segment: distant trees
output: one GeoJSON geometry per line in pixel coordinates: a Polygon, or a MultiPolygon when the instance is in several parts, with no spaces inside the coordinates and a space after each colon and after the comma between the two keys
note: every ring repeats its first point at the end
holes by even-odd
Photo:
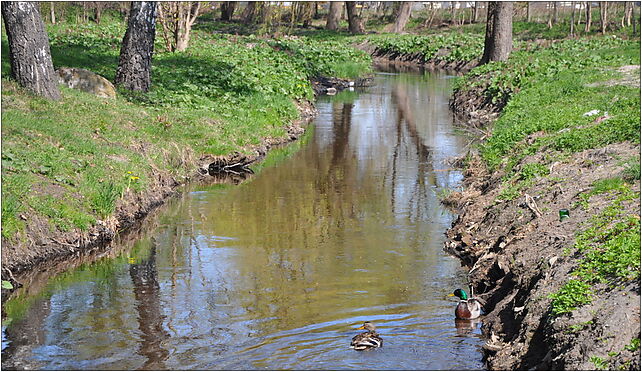
{"type": "Polygon", "coordinates": [[[1,6],[1,11],[8,39],[9,49],[9,57],[11,68],[11,75],[20,85],[34,93],[49,99],[58,100],[62,98],[53,66],[48,38],[36,2],[12,2],[2,1],[1,6]]]}
{"type": "Polygon", "coordinates": [[[399,8],[397,14],[393,31],[398,33],[403,31],[411,15],[412,6],[412,2],[408,1],[404,1],[399,4],[399,8]]]}
{"type": "Polygon", "coordinates": [[[479,65],[494,61],[503,61],[507,60],[512,48],[512,28],[513,2],[508,2],[493,1],[488,3],[488,11],[484,49],[484,53],[479,65]]]}
{"type": "Polygon", "coordinates": [[[345,4],[348,18],[349,26],[349,31],[353,34],[359,34],[364,33],[365,29],[363,23],[360,12],[357,8],[357,2],[353,1],[346,1],[345,4]]]}
{"type": "Polygon", "coordinates": [[[201,2],[195,1],[182,1],[178,2],[158,2],[158,19],[163,31],[163,37],[165,40],[167,50],[172,51],[184,51],[187,47],[189,43],[191,28],[199,14],[201,7],[201,2]]]}
{"type": "Polygon", "coordinates": [[[330,2],[329,7],[329,11],[327,16],[326,29],[329,30],[337,30],[343,9],[344,3],[340,1],[335,2],[330,2]]]}
{"type": "Polygon", "coordinates": [[[129,90],[147,92],[151,86],[151,65],[154,45],[157,2],[145,1],[143,2],[132,2],[129,16],[128,25],[121,47],[119,61],[114,83],[129,90]]]}

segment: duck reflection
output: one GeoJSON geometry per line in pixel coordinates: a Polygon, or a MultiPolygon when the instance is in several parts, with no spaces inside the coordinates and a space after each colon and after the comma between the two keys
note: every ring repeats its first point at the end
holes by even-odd
{"type": "Polygon", "coordinates": [[[480,327],[481,321],[480,319],[473,319],[469,320],[465,319],[455,319],[455,324],[456,332],[457,336],[464,336],[471,335],[474,331],[480,327]]]}

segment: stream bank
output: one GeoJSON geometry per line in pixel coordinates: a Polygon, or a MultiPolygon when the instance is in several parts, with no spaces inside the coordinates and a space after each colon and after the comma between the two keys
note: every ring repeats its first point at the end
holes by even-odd
{"type": "MultiPolygon", "coordinates": [[[[546,173],[522,184],[514,183],[517,193],[508,198],[510,174],[502,170],[491,171],[478,154],[465,158],[464,190],[450,194],[445,202],[458,207],[460,214],[447,234],[445,250],[458,257],[469,270],[469,280],[477,295],[486,301],[483,331],[488,340],[483,349],[488,369],[497,370],[530,369],[569,370],[617,369],[640,370],[640,293],[639,268],[627,262],[617,262],[632,274],[622,275],[610,274],[598,279],[583,279],[582,275],[594,278],[601,269],[587,269],[592,256],[611,251],[609,234],[618,235],[613,226],[623,224],[639,236],[640,186],[639,176],[627,177],[632,168],[627,159],[639,159],[640,147],[638,140],[613,143],[568,154],[545,148],[526,156],[513,164],[513,169],[522,173],[531,167],[542,167],[546,173]],[[589,248],[584,246],[584,237],[590,235],[592,229],[604,229],[606,237],[589,239],[589,248]],[[557,211],[570,209],[570,218],[561,221],[557,211]],[[602,190],[603,185],[610,182],[619,184],[602,190]],[[576,282],[582,289],[573,289],[576,282]]],[[[469,90],[452,98],[451,107],[473,127],[481,129],[486,136],[491,135],[494,120],[502,113],[505,103],[495,104],[485,98],[482,88],[469,90]]],[[[537,132],[527,136],[518,146],[527,146],[544,140],[548,133],[537,132]]],[[[636,248],[620,255],[633,254],[632,262],[640,261],[636,248]]],[[[598,126],[603,116],[594,118],[586,127],[598,126]]],[[[611,264],[608,259],[601,258],[597,267],[605,267],[611,264]]],[[[621,240],[613,244],[625,246],[621,240]]],[[[622,247],[613,247],[614,252],[622,247]]]]}
{"type": "Polygon", "coordinates": [[[16,289],[22,285],[16,278],[19,274],[31,271],[43,264],[53,264],[107,247],[117,235],[127,233],[130,228],[136,225],[169,198],[177,194],[180,188],[189,183],[217,183],[216,173],[211,172],[214,164],[239,164],[246,166],[261,160],[272,147],[283,145],[296,140],[304,133],[306,125],[315,117],[316,111],[312,102],[302,101],[296,104],[300,117],[286,126],[287,136],[280,138],[263,138],[260,144],[248,146],[227,156],[204,156],[196,160],[192,153],[181,153],[180,168],[193,175],[180,178],[165,172],[157,172],[145,192],[134,192],[127,190],[118,201],[114,213],[102,220],[98,220],[96,224],[85,231],[73,230],[68,232],[52,231],[47,228],[47,222],[32,216],[26,232],[28,239],[4,245],[2,257],[2,279],[11,282],[15,289],[2,289],[3,302],[16,289]]]}

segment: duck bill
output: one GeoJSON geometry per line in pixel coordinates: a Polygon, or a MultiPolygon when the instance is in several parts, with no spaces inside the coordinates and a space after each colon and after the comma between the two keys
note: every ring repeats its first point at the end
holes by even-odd
{"type": "Polygon", "coordinates": [[[365,326],[360,326],[360,327],[355,330],[364,330],[365,328],[365,326]]]}

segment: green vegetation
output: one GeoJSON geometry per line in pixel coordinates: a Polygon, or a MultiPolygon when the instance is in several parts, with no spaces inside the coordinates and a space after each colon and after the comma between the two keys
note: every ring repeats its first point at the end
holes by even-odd
{"type": "Polygon", "coordinates": [[[583,256],[578,262],[578,267],[571,273],[573,277],[557,292],[548,296],[553,300],[551,304],[551,313],[555,316],[570,312],[580,306],[591,302],[591,289],[594,284],[603,283],[613,287],[622,282],[628,282],[640,279],[640,233],[641,235],[640,218],[636,215],[627,215],[623,213],[624,203],[639,199],[640,194],[632,191],[629,186],[620,179],[606,179],[595,182],[592,190],[584,194],[587,202],[590,196],[607,193],[614,199],[609,206],[591,218],[588,222],[588,227],[578,233],[574,247],[583,256]]]}
{"type": "Polygon", "coordinates": [[[640,349],[641,342],[640,338],[633,338],[629,344],[624,347],[625,350],[632,351],[632,352],[637,350],[640,349]]]}
{"type": "MultiPolygon", "coordinates": [[[[2,78],[2,131],[2,238],[18,239],[29,221],[38,216],[48,222],[50,230],[69,231],[76,228],[86,230],[99,219],[105,219],[113,213],[118,202],[124,195],[149,190],[162,175],[181,180],[191,175],[199,158],[205,155],[225,155],[237,151],[245,152],[268,137],[278,138],[286,136],[286,125],[298,117],[296,102],[313,98],[310,79],[320,75],[354,77],[370,71],[370,57],[339,40],[314,40],[304,37],[285,37],[277,39],[217,34],[195,29],[189,48],[183,53],[163,52],[162,38],[158,36],[153,66],[153,88],[147,95],[121,91],[117,99],[102,99],[80,91],[63,88],[62,102],[50,102],[27,94],[9,79],[2,78]]],[[[110,79],[114,77],[125,24],[122,20],[107,18],[100,25],[64,23],[48,26],[54,66],[86,68],[110,79]]],[[[7,36],[3,35],[2,75],[9,76],[7,36]]]]}
{"type": "Polygon", "coordinates": [[[608,368],[608,363],[604,358],[597,356],[591,356],[589,359],[591,363],[593,363],[596,369],[599,370],[607,370],[608,368]]]}
{"type": "Polygon", "coordinates": [[[474,60],[481,56],[483,49],[483,34],[467,34],[449,33],[423,36],[417,35],[405,35],[387,34],[370,36],[366,39],[381,51],[398,54],[418,55],[424,62],[433,59],[437,59],[449,62],[458,61],[469,61],[474,60]]]}

